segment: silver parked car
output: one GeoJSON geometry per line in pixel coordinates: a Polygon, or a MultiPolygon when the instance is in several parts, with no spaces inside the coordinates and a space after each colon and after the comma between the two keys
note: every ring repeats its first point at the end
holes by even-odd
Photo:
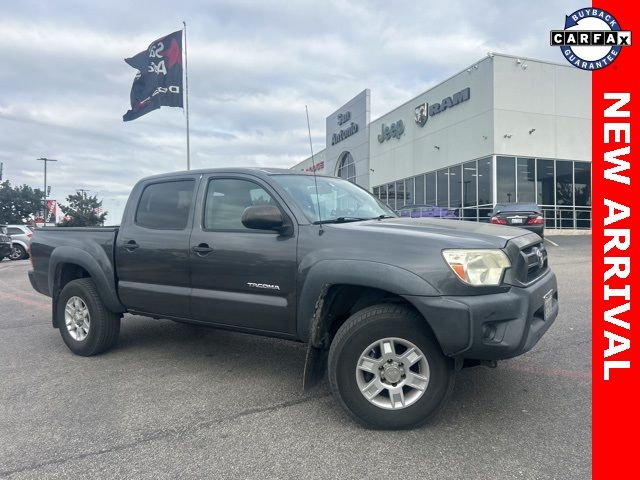
{"type": "Polygon", "coordinates": [[[31,227],[26,225],[7,225],[7,231],[12,241],[12,248],[9,257],[12,260],[17,260],[29,258],[29,250],[31,239],[33,232],[31,227]]]}
{"type": "Polygon", "coordinates": [[[0,225],[0,262],[6,257],[10,256],[12,250],[11,243],[11,239],[8,235],[7,229],[5,225],[0,225]]]}

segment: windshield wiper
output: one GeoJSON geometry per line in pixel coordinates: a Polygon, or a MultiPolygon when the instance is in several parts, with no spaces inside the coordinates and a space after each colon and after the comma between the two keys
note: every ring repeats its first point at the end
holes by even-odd
{"type": "Polygon", "coordinates": [[[320,224],[333,223],[344,223],[358,221],[370,220],[370,218],[354,217],[346,216],[343,216],[332,219],[312,222],[316,225],[320,224]]]}
{"type": "Polygon", "coordinates": [[[313,222],[313,224],[338,223],[343,223],[359,221],[372,220],[381,220],[387,218],[397,218],[390,215],[384,214],[375,217],[371,217],[363,218],[365,217],[345,216],[341,216],[336,218],[313,222]]]}

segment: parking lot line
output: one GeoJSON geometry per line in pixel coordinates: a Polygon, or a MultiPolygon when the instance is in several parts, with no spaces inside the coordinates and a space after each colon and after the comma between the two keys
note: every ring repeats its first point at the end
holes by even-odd
{"type": "Polygon", "coordinates": [[[557,247],[559,247],[559,245],[553,241],[547,238],[543,239],[548,242],[557,247]]]}

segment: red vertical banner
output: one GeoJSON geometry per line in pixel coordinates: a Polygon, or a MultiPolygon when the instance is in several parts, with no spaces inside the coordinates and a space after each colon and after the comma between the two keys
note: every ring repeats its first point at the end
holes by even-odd
{"type": "Polygon", "coordinates": [[[48,223],[54,223],[56,222],[57,212],[57,201],[55,200],[47,200],[46,206],[47,204],[46,221],[48,223]]]}
{"type": "MultiPolygon", "coordinates": [[[[593,394],[592,398],[593,416],[593,479],[640,479],[640,320],[640,310],[640,284],[634,280],[640,277],[640,161],[637,156],[640,150],[632,147],[632,139],[640,140],[640,92],[638,88],[640,69],[640,46],[624,46],[611,64],[592,73],[592,156],[593,310],[593,394]]],[[[640,16],[637,2],[608,1],[593,7],[605,10],[615,16],[621,30],[636,32],[640,16]]]]}

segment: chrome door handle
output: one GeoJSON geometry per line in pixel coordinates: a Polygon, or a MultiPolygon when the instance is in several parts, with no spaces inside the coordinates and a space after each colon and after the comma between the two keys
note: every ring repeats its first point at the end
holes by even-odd
{"type": "Polygon", "coordinates": [[[124,244],[124,248],[128,251],[132,251],[140,247],[139,246],[135,241],[136,240],[130,240],[124,244]]]}
{"type": "Polygon", "coordinates": [[[202,256],[206,255],[214,250],[212,249],[214,248],[209,247],[209,245],[205,243],[202,243],[198,245],[193,247],[192,249],[197,255],[202,256]]]}

